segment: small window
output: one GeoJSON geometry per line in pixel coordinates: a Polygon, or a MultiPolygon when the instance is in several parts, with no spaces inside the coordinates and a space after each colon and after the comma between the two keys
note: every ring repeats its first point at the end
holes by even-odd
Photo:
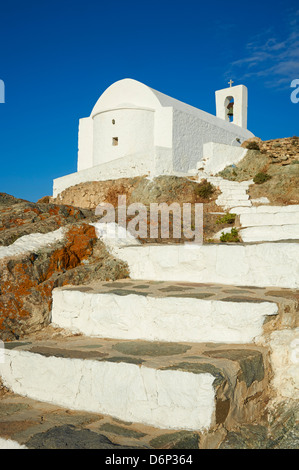
{"type": "Polygon", "coordinates": [[[117,146],[118,144],[118,137],[113,137],[112,140],[112,144],[113,146],[117,146]]]}
{"type": "Polygon", "coordinates": [[[115,119],[112,119],[112,124],[115,125],[115,119]]]}

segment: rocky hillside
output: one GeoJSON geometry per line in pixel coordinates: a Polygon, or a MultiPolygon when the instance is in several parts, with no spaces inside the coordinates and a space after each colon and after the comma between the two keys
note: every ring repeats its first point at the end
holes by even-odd
{"type": "MultiPolygon", "coordinates": [[[[38,203],[29,202],[3,193],[0,194],[0,279],[1,285],[0,308],[0,339],[5,340],[12,340],[39,329],[49,323],[52,300],[52,289],[68,284],[76,285],[98,280],[113,280],[128,277],[127,267],[108,253],[103,243],[97,238],[94,227],[89,224],[98,220],[94,209],[99,202],[110,202],[116,206],[118,195],[127,195],[127,204],[141,201],[147,206],[152,202],[201,202],[205,202],[207,218],[206,231],[215,224],[207,222],[218,217],[207,213],[212,210],[217,193],[216,189],[206,182],[199,184],[184,178],[170,177],[162,177],[153,182],[145,178],[89,183],[87,192],[82,184],[65,192],[58,203],[48,202],[49,198],[44,198],[38,203]],[[74,202],[80,203],[82,207],[74,207],[74,202]]],[[[155,240],[149,238],[141,239],[142,243],[157,241],[166,243],[173,242],[182,243],[184,238],[172,239],[172,215],[170,215],[170,238],[164,240],[160,236],[155,240]]],[[[128,217],[127,222],[133,219],[133,215],[128,217]]]]}
{"type": "MultiPolygon", "coordinates": [[[[154,179],[143,177],[97,182],[81,183],[64,191],[55,199],[46,196],[36,204],[0,192],[0,275],[1,285],[0,308],[0,339],[14,339],[48,324],[51,307],[51,294],[54,287],[70,284],[80,284],[94,280],[118,279],[128,277],[127,267],[108,253],[103,243],[97,239],[94,227],[89,224],[96,220],[95,209],[98,204],[107,202],[117,206],[119,195],[125,195],[127,205],[137,202],[148,206],[152,203],[193,203],[200,202],[204,203],[204,240],[215,243],[213,235],[234,223],[233,219],[221,215],[221,208],[215,203],[220,191],[205,180],[200,183],[191,178],[181,178],[174,176],[161,176],[154,179]],[[51,234],[58,237],[51,242],[51,234]]],[[[299,204],[299,137],[285,139],[278,139],[264,142],[257,138],[251,139],[243,144],[250,150],[244,159],[237,165],[232,165],[219,173],[223,178],[235,181],[243,181],[252,179],[256,182],[249,187],[251,198],[267,197],[271,204],[299,204]]],[[[176,239],[172,237],[172,215],[170,214],[170,239],[150,238],[141,239],[141,243],[181,243],[185,241],[184,237],[176,239]]],[[[133,218],[135,214],[128,217],[127,222],[133,218]]]]}
{"type": "Polygon", "coordinates": [[[219,176],[232,181],[244,181],[253,179],[254,183],[250,186],[249,191],[250,197],[254,199],[256,198],[267,197],[273,205],[299,204],[299,137],[290,137],[292,138],[276,139],[267,141],[263,141],[258,138],[252,138],[241,145],[250,150],[243,160],[236,165],[229,166],[219,173],[219,176]]]}
{"type": "Polygon", "coordinates": [[[153,179],[145,177],[126,178],[104,181],[97,181],[78,184],[63,191],[57,198],[51,200],[56,204],[66,204],[88,209],[95,209],[98,204],[105,202],[110,203],[117,207],[119,194],[126,196],[126,201],[127,205],[138,202],[148,206],[151,203],[169,203],[176,202],[180,204],[189,202],[190,203],[200,202],[207,203],[212,195],[213,188],[207,188],[205,184],[200,185],[191,179],[183,177],[171,176],[159,176],[153,179]]]}
{"type": "MultiPolygon", "coordinates": [[[[182,207],[183,203],[203,203],[203,209],[204,237],[206,241],[221,228],[228,226],[225,224],[220,226],[215,224],[219,217],[216,213],[221,212],[221,208],[214,203],[220,193],[214,186],[205,180],[198,182],[186,177],[168,176],[164,175],[151,179],[146,177],[130,178],[125,178],[116,180],[88,182],[79,184],[69,188],[64,191],[55,199],[50,199],[57,204],[64,204],[75,205],[87,209],[95,209],[99,203],[109,203],[117,208],[118,204],[118,196],[125,196],[127,206],[134,203],[140,203],[147,207],[148,211],[148,222],[149,220],[149,211],[151,202],[159,204],[164,203],[170,204],[177,203],[182,207]]],[[[141,239],[142,243],[152,242],[167,243],[183,243],[185,240],[184,236],[177,238],[172,238],[173,228],[173,220],[172,213],[170,213],[170,235],[169,239],[163,239],[159,237],[155,239],[149,237],[149,228],[148,231],[148,238],[141,239]]],[[[192,206],[192,225],[194,221],[194,206],[192,206]]],[[[128,224],[136,214],[127,217],[128,224]]]]}
{"type": "Polygon", "coordinates": [[[80,284],[97,279],[103,280],[116,279],[127,277],[128,273],[125,264],[116,260],[107,252],[103,243],[97,239],[94,227],[88,224],[95,219],[92,211],[85,211],[71,206],[50,204],[37,204],[17,199],[5,194],[0,194],[0,203],[0,339],[5,340],[12,340],[39,329],[49,323],[53,288],[67,284],[80,284]],[[57,233],[52,243],[49,237],[57,233]]]}

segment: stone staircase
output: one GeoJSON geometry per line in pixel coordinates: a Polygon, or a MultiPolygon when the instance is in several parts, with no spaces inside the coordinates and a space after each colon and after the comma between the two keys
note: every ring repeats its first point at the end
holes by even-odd
{"type": "MultiPolygon", "coordinates": [[[[226,180],[220,177],[206,175],[206,179],[222,192],[215,201],[217,205],[233,214],[236,214],[239,218],[240,229],[239,234],[243,242],[249,243],[254,242],[266,242],[288,240],[299,240],[299,205],[279,206],[274,206],[261,204],[257,199],[256,203],[260,205],[252,205],[256,201],[251,199],[247,192],[250,185],[254,182],[251,180],[242,182],[238,182],[226,180]]],[[[221,237],[222,232],[226,233],[230,232],[231,228],[226,228],[217,233],[213,238],[217,240],[221,237]]]]}
{"type": "Polygon", "coordinates": [[[236,206],[240,207],[251,207],[252,203],[247,192],[250,186],[254,182],[251,180],[242,182],[238,182],[226,180],[220,177],[212,176],[207,176],[207,180],[216,187],[220,189],[221,193],[219,197],[215,201],[217,205],[221,206],[225,209],[229,209],[236,206]]]}
{"type": "Polygon", "coordinates": [[[243,207],[236,207],[231,209],[229,213],[234,213],[238,215],[240,220],[241,230],[239,232],[244,242],[270,241],[287,240],[299,240],[299,205],[279,206],[269,206],[259,205],[261,206],[247,208],[243,207]]]}

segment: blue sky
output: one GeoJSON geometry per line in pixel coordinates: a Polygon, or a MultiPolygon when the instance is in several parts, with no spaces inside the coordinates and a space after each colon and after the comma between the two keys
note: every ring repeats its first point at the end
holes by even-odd
{"type": "Polygon", "coordinates": [[[159,91],[211,113],[215,114],[215,90],[226,87],[230,78],[237,84],[247,85],[249,92],[248,128],[263,140],[299,135],[299,105],[291,102],[291,81],[299,78],[299,1],[257,1],[245,2],[230,0],[209,2],[197,0],[119,0],[109,1],[75,0],[27,1],[12,0],[0,2],[0,77],[6,85],[6,103],[0,105],[0,154],[1,162],[0,191],[34,201],[45,195],[52,195],[52,179],[76,171],[78,122],[79,118],[88,116],[101,93],[116,80],[130,78],[138,80],[159,91]]]}

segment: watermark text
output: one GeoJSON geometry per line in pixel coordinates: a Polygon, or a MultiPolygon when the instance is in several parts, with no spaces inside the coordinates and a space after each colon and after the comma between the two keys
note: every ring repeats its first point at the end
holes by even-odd
{"type": "Polygon", "coordinates": [[[5,86],[4,81],[0,79],[0,104],[3,103],[1,104],[5,103],[5,86]]]}
{"type": "Polygon", "coordinates": [[[125,238],[127,231],[136,238],[147,239],[156,239],[159,237],[163,239],[167,239],[171,237],[175,239],[183,239],[187,242],[199,244],[203,244],[203,204],[199,203],[185,203],[181,204],[174,202],[170,204],[164,203],[151,203],[147,206],[141,203],[136,202],[126,206],[126,195],[118,195],[118,207],[108,203],[102,203],[97,206],[95,214],[101,217],[100,222],[104,224],[115,224],[117,220],[117,227],[123,228],[120,230],[110,231],[109,238],[125,238]]]}
{"type": "Polygon", "coordinates": [[[294,79],[291,83],[291,88],[295,88],[295,90],[293,90],[290,96],[291,102],[295,104],[297,104],[299,101],[299,79],[294,79]]]}

